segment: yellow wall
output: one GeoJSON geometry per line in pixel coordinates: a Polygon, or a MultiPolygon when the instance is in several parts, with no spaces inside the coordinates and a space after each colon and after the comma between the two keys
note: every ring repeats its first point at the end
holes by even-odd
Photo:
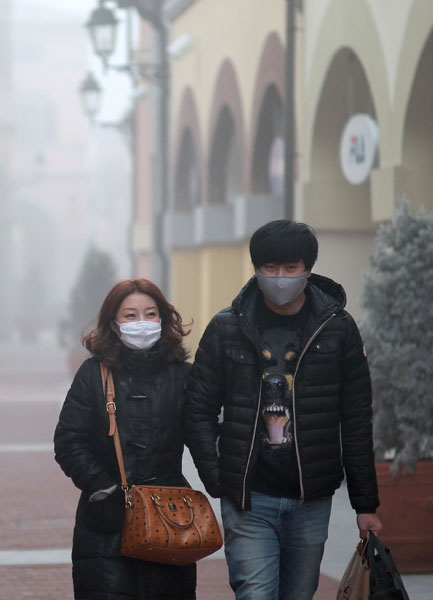
{"type": "MultiPolygon", "coordinates": [[[[334,278],[343,284],[348,293],[349,308],[356,317],[362,314],[359,298],[363,285],[363,273],[368,270],[375,229],[379,221],[391,219],[404,191],[415,199],[414,208],[422,201],[430,211],[433,205],[429,195],[432,184],[432,171],[422,163],[421,146],[417,137],[413,152],[405,125],[417,66],[433,25],[433,1],[427,0],[305,0],[303,14],[298,16],[297,105],[297,173],[295,207],[295,218],[315,225],[319,240],[319,260],[315,271],[334,278]],[[369,86],[380,131],[380,159],[368,183],[355,187],[345,182],[339,169],[337,153],[340,133],[332,132],[332,123],[318,136],[317,119],[323,89],[335,56],[343,48],[350,48],[359,60],[369,86]],[[321,162],[312,160],[322,144],[321,162]],[[332,153],[332,162],[326,161],[332,153]]],[[[251,134],[251,120],[257,70],[264,43],[270,32],[275,31],[285,40],[286,0],[197,0],[173,22],[170,35],[172,41],[182,34],[191,36],[193,47],[172,63],[171,102],[172,146],[176,148],[177,122],[184,89],[190,86],[194,91],[205,156],[209,147],[209,130],[215,83],[222,62],[229,57],[237,72],[247,139],[251,134]]],[[[242,246],[224,245],[172,251],[172,297],[187,321],[191,315],[195,322],[189,345],[194,349],[206,324],[214,313],[228,305],[252,272],[246,242],[242,246]]],[[[424,155],[431,160],[430,145],[424,155]]],[[[330,117],[324,113],[322,123],[330,117]]]]}
{"type": "MultiPolygon", "coordinates": [[[[238,79],[247,135],[249,135],[257,72],[264,43],[271,32],[277,31],[284,40],[286,1],[282,0],[197,0],[172,23],[170,34],[171,42],[184,33],[192,39],[193,47],[180,57],[173,59],[171,74],[171,122],[172,148],[176,147],[177,121],[183,94],[186,87],[190,86],[194,90],[205,155],[209,146],[209,125],[216,80],[223,61],[228,58],[234,64],[238,79]]],[[[212,245],[191,249],[173,250],[171,256],[171,298],[187,323],[192,316],[194,323],[192,331],[185,341],[186,345],[194,352],[205,327],[214,314],[231,303],[233,299],[253,273],[248,250],[248,241],[239,245],[212,245]]]]}
{"type": "Polygon", "coordinates": [[[247,245],[235,246],[210,246],[192,250],[177,250],[172,253],[172,268],[171,297],[176,308],[181,314],[185,323],[189,322],[192,318],[194,322],[191,333],[185,340],[185,345],[194,352],[205,328],[212,316],[225,307],[230,305],[233,299],[253,273],[247,245]]]}
{"type": "MultiPolygon", "coordinates": [[[[170,36],[172,41],[182,34],[190,35],[194,47],[183,56],[173,61],[171,91],[173,124],[177,122],[183,90],[189,85],[194,89],[205,149],[209,146],[208,127],[216,79],[221,65],[227,57],[234,63],[237,72],[246,121],[245,126],[249,131],[256,73],[263,45],[270,32],[277,31],[285,40],[285,0],[199,0],[191,5],[172,25],[170,36]]],[[[176,135],[176,128],[172,127],[172,135],[176,135]]]]}

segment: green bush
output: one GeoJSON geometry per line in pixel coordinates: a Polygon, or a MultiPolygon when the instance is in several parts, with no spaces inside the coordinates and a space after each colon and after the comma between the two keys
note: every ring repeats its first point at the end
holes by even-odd
{"type": "Polygon", "coordinates": [[[404,199],[392,222],[379,226],[372,260],[372,272],[366,276],[362,303],[367,312],[361,327],[371,371],[373,389],[374,439],[377,460],[393,459],[392,471],[395,476],[401,471],[413,472],[417,461],[432,457],[433,442],[433,216],[421,209],[415,213],[409,210],[408,203],[404,199]]]}

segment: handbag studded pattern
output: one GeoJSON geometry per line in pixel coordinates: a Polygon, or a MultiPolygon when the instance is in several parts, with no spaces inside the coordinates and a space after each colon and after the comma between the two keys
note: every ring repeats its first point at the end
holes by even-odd
{"type": "Polygon", "coordinates": [[[122,554],[145,560],[181,565],[192,563],[214,552],[222,546],[222,539],[217,521],[207,498],[201,492],[185,487],[136,486],[131,487],[129,493],[130,505],[126,507],[121,549],[122,554]]]}

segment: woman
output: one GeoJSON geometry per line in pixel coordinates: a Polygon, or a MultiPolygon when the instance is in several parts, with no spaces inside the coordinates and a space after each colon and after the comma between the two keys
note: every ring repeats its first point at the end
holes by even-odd
{"type": "Polygon", "coordinates": [[[72,551],[74,591],[76,600],[139,600],[162,599],[191,600],[195,598],[196,564],[183,567],[150,563],[125,557],[120,554],[120,535],[122,523],[124,497],[120,487],[120,476],[112,438],[108,436],[109,425],[100,372],[101,361],[112,369],[115,385],[116,413],[128,484],[185,485],[181,470],[183,446],[182,421],[185,381],[189,368],[182,342],[185,333],[180,315],[167,301],[157,286],[145,279],[120,281],[108,294],[100,310],[97,327],[83,338],[83,343],[92,355],[78,370],[63,406],[55,433],[55,458],[65,473],[82,492],[77,509],[72,551]]]}

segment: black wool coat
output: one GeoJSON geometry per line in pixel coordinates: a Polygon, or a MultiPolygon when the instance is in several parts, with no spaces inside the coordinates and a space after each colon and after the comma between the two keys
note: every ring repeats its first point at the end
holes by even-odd
{"type": "MultiPolygon", "coordinates": [[[[77,600],[149,600],[158,599],[189,600],[195,599],[196,565],[183,567],[155,564],[124,557],[120,553],[120,534],[123,516],[123,493],[120,489],[120,476],[112,438],[108,436],[109,425],[102,385],[99,360],[91,358],[84,362],[76,374],[61,411],[55,434],[55,458],[65,473],[82,492],[77,509],[72,552],[74,593],[77,600]],[[105,501],[89,502],[89,496],[96,491],[108,488],[116,483],[118,487],[105,501]]],[[[122,348],[122,367],[114,370],[116,413],[128,484],[184,485],[181,466],[184,441],[183,418],[186,379],[190,364],[174,358],[169,359],[161,341],[145,355],[141,352],[122,348]]]]}
{"type": "MultiPolygon", "coordinates": [[[[294,376],[292,399],[292,413],[294,417],[294,438],[300,478],[301,499],[307,501],[332,494],[339,487],[345,471],[351,503],[357,512],[373,512],[378,505],[378,497],[372,441],[372,403],[369,371],[359,331],[352,317],[344,310],[345,296],[343,288],[328,278],[312,274],[306,289],[311,313],[303,334],[302,348],[294,376]]],[[[258,424],[261,408],[261,385],[263,370],[258,330],[255,324],[255,308],[260,291],[255,276],[243,288],[230,307],[219,312],[210,322],[199,344],[189,382],[185,417],[187,442],[201,478],[208,492],[215,497],[227,495],[243,510],[251,509],[250,492],[258,446],[258,424]],[[222,409],[224,418],[220,426],[217,419],[222,409]]]]}

